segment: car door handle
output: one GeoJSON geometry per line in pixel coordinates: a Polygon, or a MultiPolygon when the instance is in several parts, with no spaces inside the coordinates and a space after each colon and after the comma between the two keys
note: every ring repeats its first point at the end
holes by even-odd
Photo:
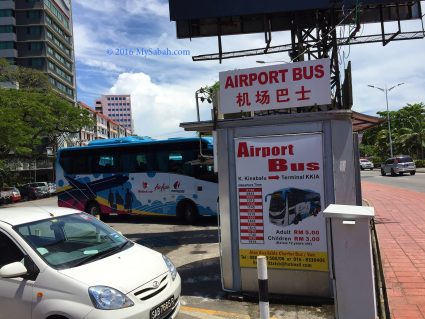
{"type": "Polygon", "coordinates": [[[203,190],[202,186],[198,186],[197,189],[197,191],[202,191],[203,190]]]}

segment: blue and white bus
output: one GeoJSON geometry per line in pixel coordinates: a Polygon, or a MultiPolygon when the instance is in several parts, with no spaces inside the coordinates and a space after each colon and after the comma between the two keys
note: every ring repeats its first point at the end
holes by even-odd
{"type": "Polygon", "coordinates": [[[88,146],[59,149],[56,166],[56,174],[58,201],[59,206],[76,208],[99,216],[129,214],[156,215],[176,215],[185,219],[189,222],[195,221],[198,216],[217,216],[218,189],[217,176],[214,172],[213,158],[213,144],[211,138],[179,138],[164,140],[154,140],[149,138],[132,137],[93,141],[88,146]]]}
{"type": "Polygon", "coordinates": [[[270,196],[269,215],[269,221],[273,224],[284,227],[292,224],[296,225],[303,220],[311,216],[316,217],[321,210],[321,203],[320,194],[314,191],[306,189],[300,189],[292,187],[289,188],[281,189],[265,196],[265,202],[267,202],[270,196]]]}

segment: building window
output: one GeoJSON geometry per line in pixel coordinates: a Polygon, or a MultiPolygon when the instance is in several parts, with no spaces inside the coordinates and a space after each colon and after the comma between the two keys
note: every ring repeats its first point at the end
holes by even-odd
{"type": "Polygon", "coordinates": [[[44,0],[45,5],[46,5],[58,20],[67,28],[69,28],[69,19],[64,16],[56,7],[50,0],[44,0]]]}
{"type": "Polygon", "coordinates": [[[0,25],[0,33],[15,33],[15,27],[11,25],[0,25]]]}
{"type": "Polygon", "coordinates": [[[37,26],[30,26],[32,27],[27,27],[27,34],[36,35],[40,35],[42,30],[41,27],[37,26]]]}
{"type": "Polygon", "coordinates": [[[38,51],[42,50],[42,43],[40,42],[32,42],[28,43],[28,50],[33,51],[38,51]]]}
{"type": "Polygon", "coordinates": [[[0,17],[13,17],[14,15],[14,11],[9,9],[1,9],[0,12],[0,17]]]}
{"type": "Polygon", "coordinates": [[[0,42],[0,50],[5,49],[16,49],[16,43],[11,41],[6,41],[4,42],[0,42]]]}
{"type": "Polygon", "coordinates": [[[30,19],[36,19],[40,18],[41,14],[41,12],[37,10],[32,10],[30,11],[26,11],[26,17],[30,19]]]}
{"type": "Polygon", "coordinates": [[[31,59],[31,66],[34,67],[42,67],[43,65],[43,59],[41,58],[35,58],[31,59]]]}
{"type": "MultiPolygon", "coordinates": [[[[110,97],[107,97],[107,100],[110,101],[110,97]]],[[[109,105],[109,104],[108,103],[108,105],[109,105]]]]}

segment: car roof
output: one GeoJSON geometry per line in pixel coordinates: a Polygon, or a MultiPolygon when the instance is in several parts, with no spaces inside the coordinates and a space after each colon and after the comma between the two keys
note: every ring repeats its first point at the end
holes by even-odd
{"type": "Polygon", "coordinates": [[[81,212],[77,210],[69,208],[58,207],[48,206],[39,207],[21,206],[23,207],[4,208],[0,209],[0,221],[7,223],[13,226],[50,218],[68,215],[81,212]]]}

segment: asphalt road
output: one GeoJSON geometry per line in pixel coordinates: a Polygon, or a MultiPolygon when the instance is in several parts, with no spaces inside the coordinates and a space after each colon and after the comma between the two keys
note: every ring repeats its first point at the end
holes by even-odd
{"type": "Polygon", "coordinates": [[[361,179],[369,182],[388,185],[406,189],[413,190],[420,192],[425,192],[425,173],[421,173],[417,172],[416,175],[411,176],[410,174],[405,174],[401,176],[400,175],[394,176],[390,176],[389,174],[385,176],[381,176],[380,169],[374,169],[373,171],[367,170],[361,171],[361,179]]]}

